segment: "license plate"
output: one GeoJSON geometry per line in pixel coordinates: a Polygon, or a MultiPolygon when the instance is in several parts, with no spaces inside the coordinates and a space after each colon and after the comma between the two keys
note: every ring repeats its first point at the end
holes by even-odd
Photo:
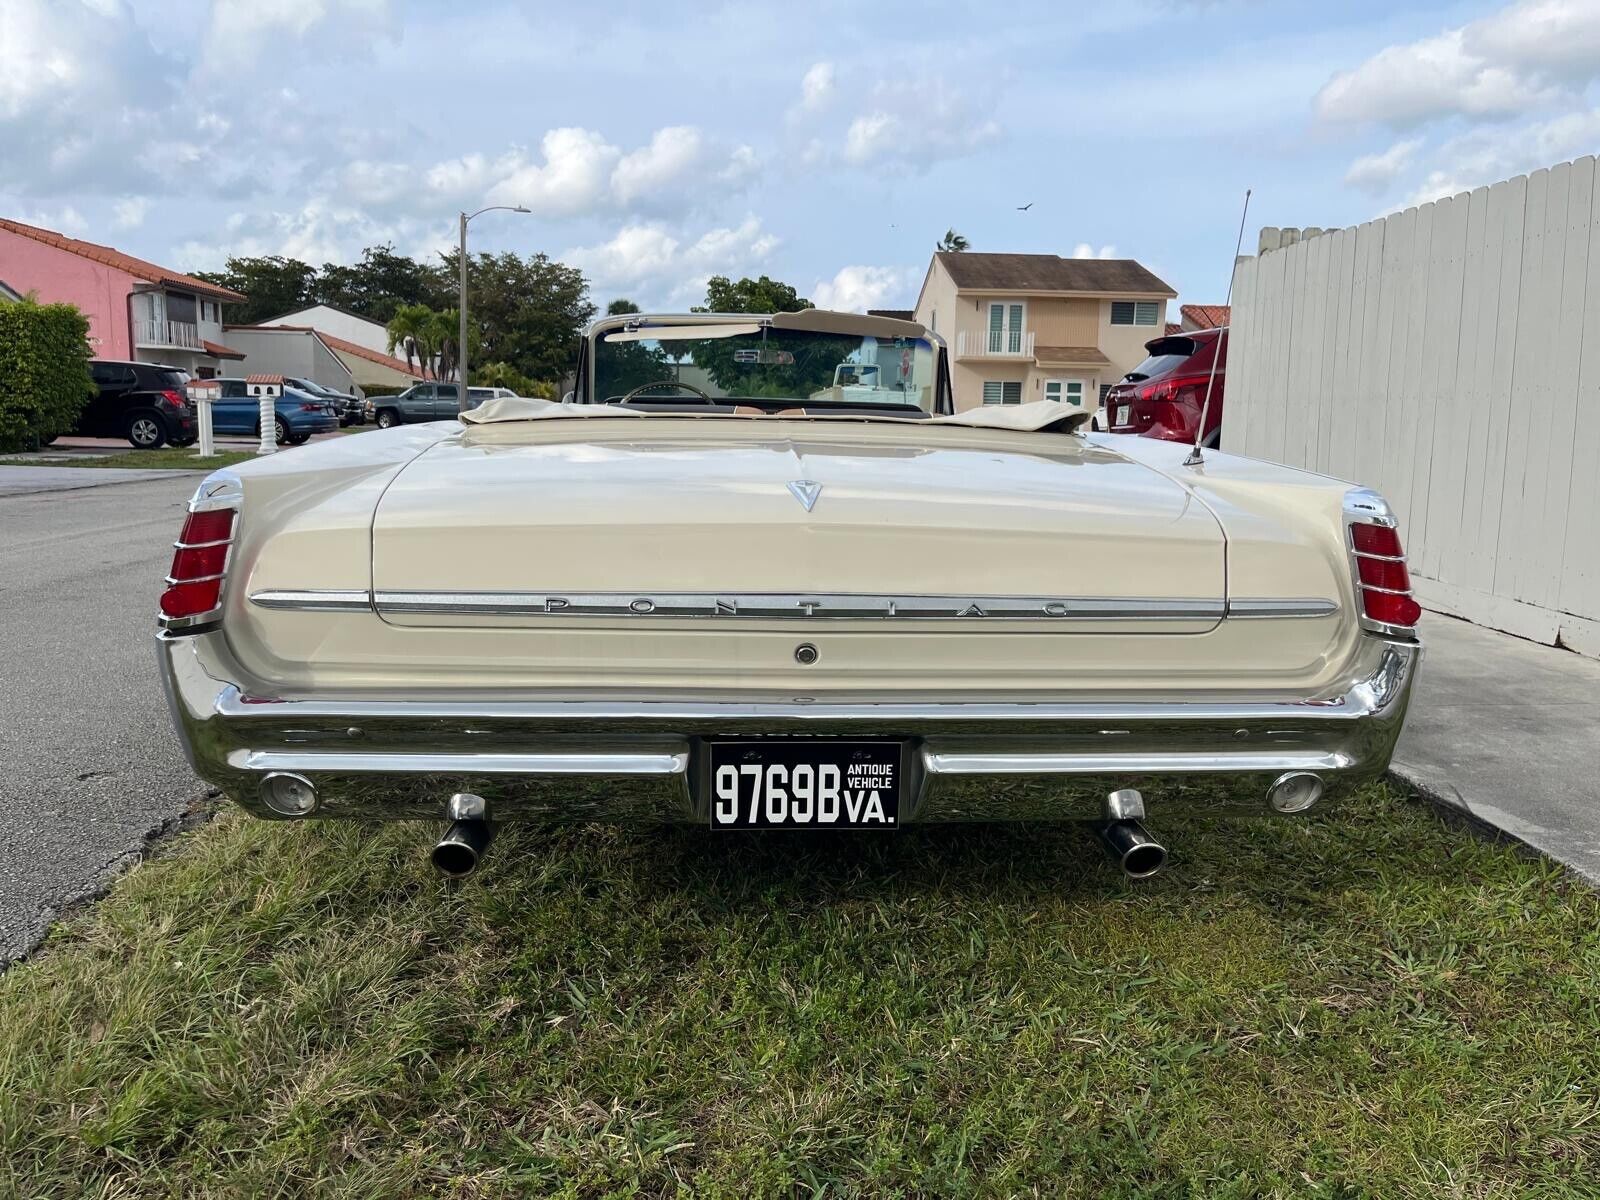
{"type": "Polygon", "coordinates": [[[1128,424],[1130,419],[1130,410],[1131,406],[1127,404],[1117,405],[1115,411],[1114,424],[1118,426],[1123,426],[1128,424]]]}
{"type": "Polygon", "coordinates": [[[902,746],[896,742],[845,742],[820,739],[812,741],[729,741],[708,743],[711,785],[711,826],[715,829],[816,828],[837,829],[892,829],[898,827],[902,746]]]}

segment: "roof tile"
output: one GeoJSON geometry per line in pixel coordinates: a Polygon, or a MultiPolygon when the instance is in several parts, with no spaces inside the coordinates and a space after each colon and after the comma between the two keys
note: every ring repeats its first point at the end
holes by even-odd
{"type": "Polygon", "coordinates": [[[146,282],[174,285],[190,289],[227,302],[244,302],[246,297],[234,291],[126,254],[112,248],[73,238],[48,230],[0,217],[0,228],[102,264],[122,270],[146,282]]]}
{"type": "Polygon", "coordinates": [[[1197,329],[1222,328],[1229,326],[1231,313],[1230,306],[1222,305],[1185,304],[1180,306],[1180,313],[1183,319],[1197,329]]]}
{"type": "Polygon", "coordinates": [[[1009,291],[1104,293],[1174,296],[1176,291],[1133,259],[1078,259],[1046,254],[981,253],[967,252],[936,252],[935,258],[943,265],[959,289],[1009,291]]]}

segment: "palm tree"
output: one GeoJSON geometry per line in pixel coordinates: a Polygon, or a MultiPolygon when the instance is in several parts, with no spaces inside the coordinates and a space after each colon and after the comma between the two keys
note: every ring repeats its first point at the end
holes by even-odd
{"type": "Polygon", "coordinates": [[[430,320],[434,314],[424,305],[401,305],[387,325],[388,341],[388,352],[392,355],[398,345],[404,350],[408,371],[412,368],[413,360],[420,356],[422,366],[426,367],[429,356],[424,350],[423,344],[429,331],[430,320]]]}
{"type": "Polygon", "coordinates": [[[459,310],[452,309],[439,312],[429,312],[425,330],[426,341],[437,356],[436,379],[450,378],[455,372],[459,356],[457,352],[459,337],[459,310]]]}
{"type": "Polygon", "coordinates": [[[936,248],[942,252],[962,252],[968,250],[970,246],[969,240],[952,229],[948,229],[943,238],[936,248]]]}

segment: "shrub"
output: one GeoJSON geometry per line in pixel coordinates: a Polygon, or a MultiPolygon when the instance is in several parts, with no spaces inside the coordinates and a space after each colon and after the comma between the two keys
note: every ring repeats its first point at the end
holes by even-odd
{"type": "Polygon", "coordinates": [[[42,305],[27,299],[17,302],[0,302],[0,450],[30,449],[74,427],[94,388],[88,369],[88,319],[74,306],[66,304],[42,305]]]}

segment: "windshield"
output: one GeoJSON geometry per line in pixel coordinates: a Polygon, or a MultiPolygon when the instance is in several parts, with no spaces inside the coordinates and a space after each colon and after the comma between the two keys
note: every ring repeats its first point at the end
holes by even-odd
{"type": "Polygon", "coordinates": [[[597,339],[594,362],[594,399],[599,402],[674,406],[709,402],[752,402],[769,411],[776,400],[825,409],[866,408],[935,411],[937,358],[932,342],[922,338],[874,336],[773,328],[756,321],[731,320],[727,323],[610,330],[597,339]]]}

